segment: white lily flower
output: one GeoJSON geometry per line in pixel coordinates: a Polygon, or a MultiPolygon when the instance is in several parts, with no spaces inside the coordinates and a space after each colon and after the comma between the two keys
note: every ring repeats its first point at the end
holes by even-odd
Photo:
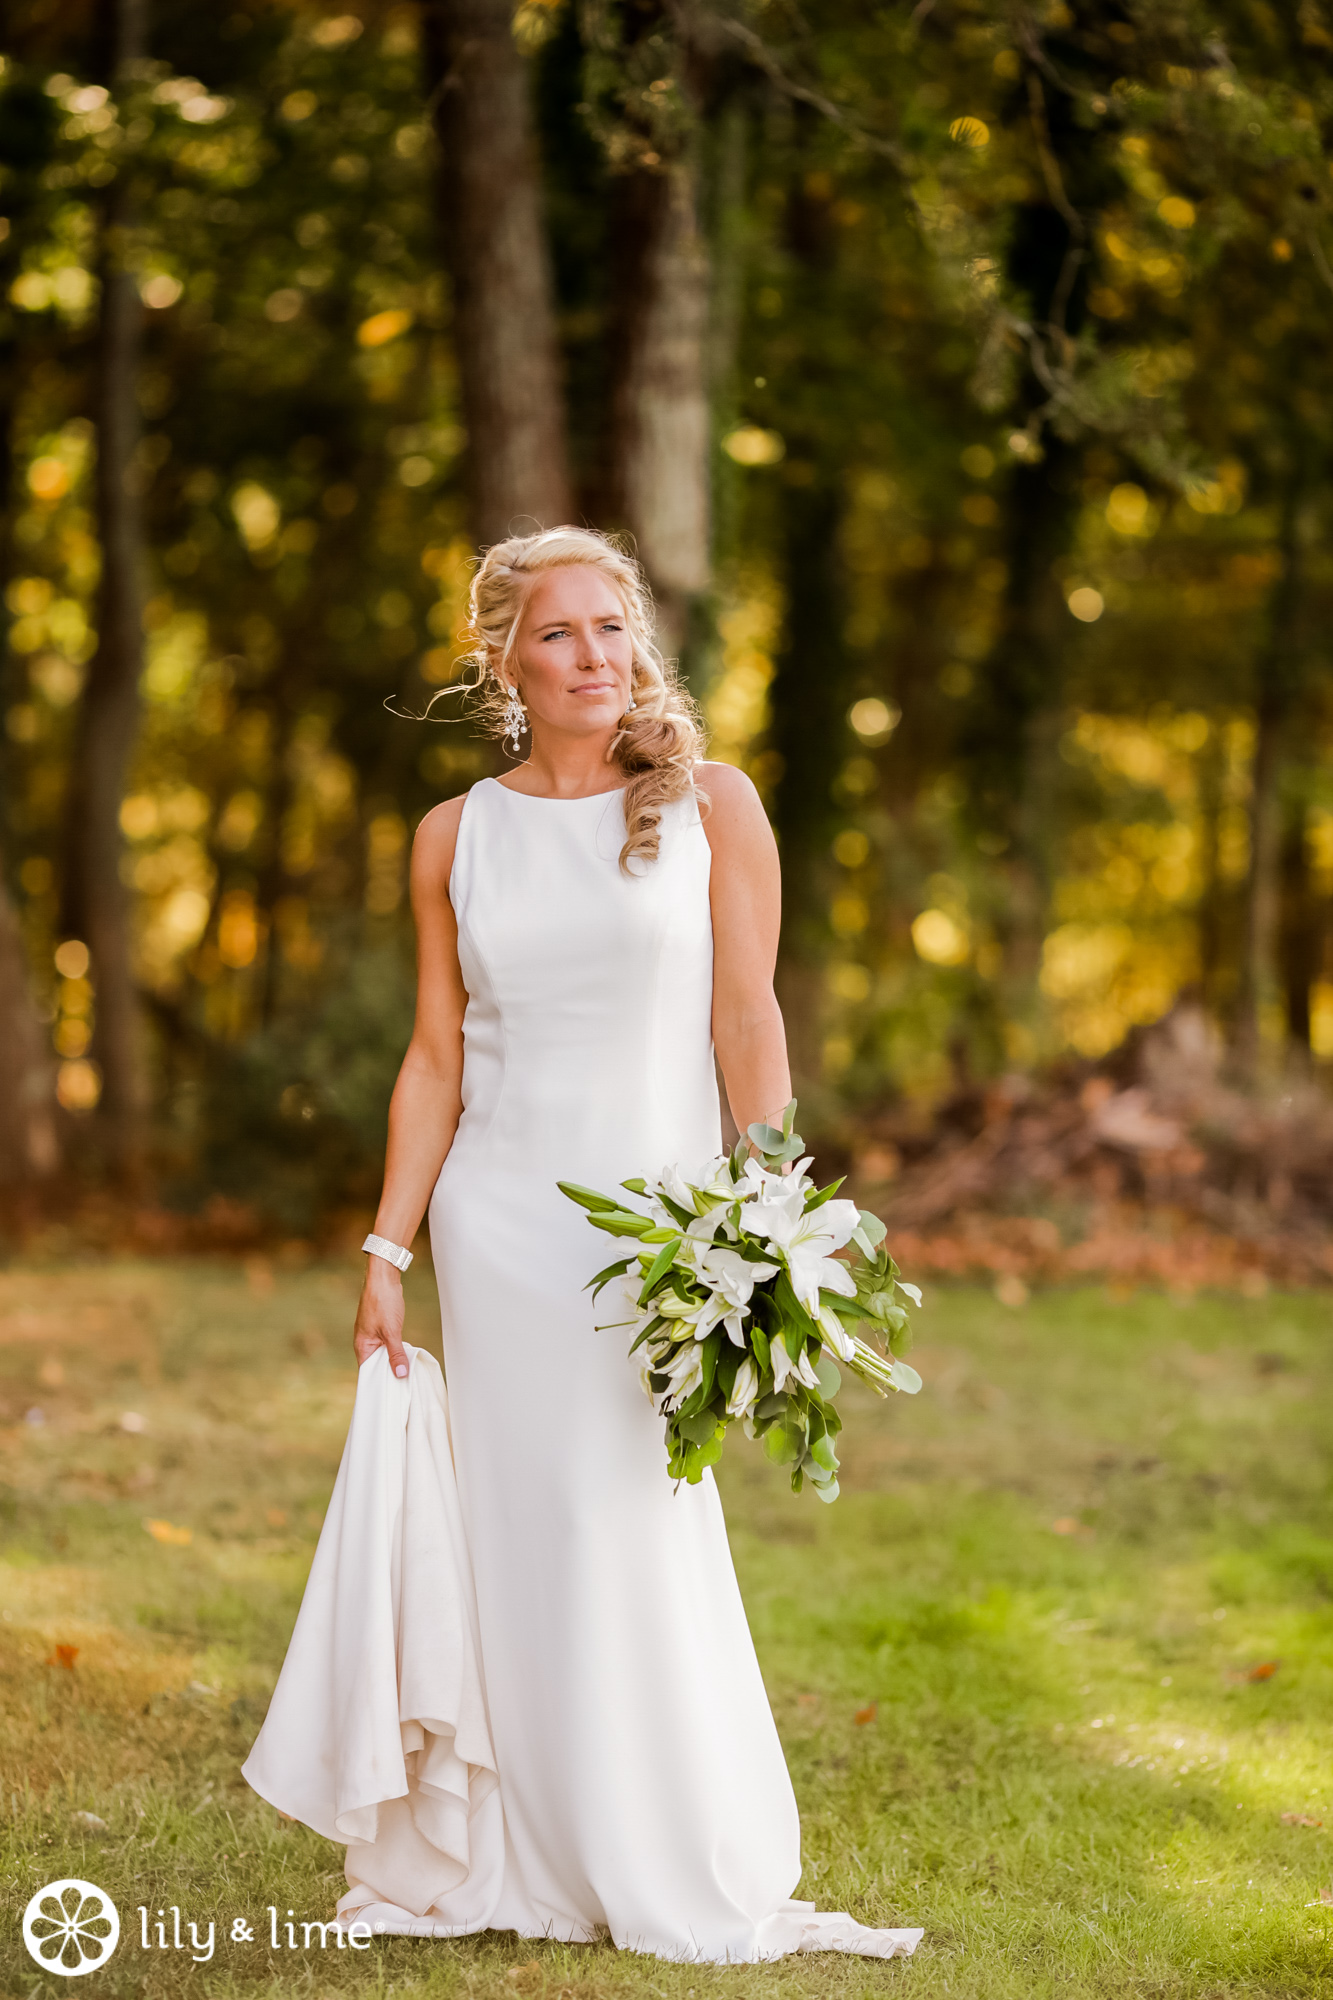
{"type": "Polygon", "coordinates": [[[774,1376],[774,1388],[776,1393],[790,1393],[785,1386],[791,1381],[798,1381],[808,1388],[818,1390],[820,1386],[817,1375],[811,1365],[808,1353],[803,1346],[799,1362],[793,1362],[781,1337],[774,1339],[771,1345],[771,1359],[774,1376]]]}
{"type": "Polygon", "coordinates": [[[759,1373],[752,1357],[747,1354],[737,1371],[733,1390],[726,1406],[728,1414],[734,1417],[749,1417],[757,1401],[760,1381],[759,1373]]]}
{"type": "Polygon", "coordinates": [[[608,1282],[602,1297],[607,1303],[599,1308],[611,1315],[596,1322],[599,1331],[622,1327],[638,1329],[654,1316],[654,1311],[645,1311],[637,1302],[642,1285],[642,1275],[631,1270],[608,1282]]]}
{"type": "Polygon", "coordinates": [[[677,1164],[663,1168],[657,1179],[646,1183],[646,1192],[651,1196],[665,1196],[681,1208],[698,1213],[701,1198],[707,1209],[735,1198],[726,1155],[711,1157],[696,1169],[687,1169],[677,1164]]]}
{"type": "Polygon", "coordinates": [[[702,1361],[701,1352],[697,1344],[690,1344],[681,1349],[674,1357],[659,1366],[655,1372],[669,1376],[669,1382],[659,1405],[660,1411],[667,1413],[679,1407],[702,1381],[702,1361]]]}
{"type": "Polygon", "coordinates": [[[820,1328],[825,1337],[825,1345],[841,1360],[850,1364],[855,1357],[855,1345],[852,1337],[830,1307],[821,1304],[817,1317],[820,1328]]]}
{"type": "Polygon", "coordinates": [[[806,1156],[793,1164],[789,1173],[774,1173],[764,1167],[759,1159],[752,1157],[745,1162],[742,1171],[742,1180],[736,1191],[750,1199],[757,1193],[761,1198],[778,1197],[796,1191],[806,1192],[813,1184],[806,1170],[812,1165],[813,1156],[806,1156]]]}
{"type": "Polygon", "coordinates": [[[711,1291],[709,1326],[725,1321],[729,1338],[738,1346],[745,1346],[742,1322],[749,1315],[749,1303],[756,1284],[777,1275],[779,1265],[751,1262],[736,1252],[718,1245],[705,1251],[697,1259],[700,1277],[711,1291]]]}
{"type": "Polygon", "coordinates": [[[681,1298],[677,1292],[658,1292],[652,1303],[652,1312],[659,1312],[664,1320],[689,1320],[692,1325],[709,1304],[708,1298],[681,1298]]]}
{"type": "MultiPolygon", "coordinates": [[[[725,1205],[718,1203],[703,1215],[695,1217],[686,1227],[683,1233],[686,1246],[713,1243],[720,1229],[731,1234],[727,1221],[725,1205]]],[[[691,1254],[687,1247],[685,1255],[691,1254]]]]}
{"type": "Polygon", "coordinates": [[[802,1304],[813,1314],[818,1313],[820,1286],[845,1296],[854,1296],[856,1286],[845,1266],[835,1260],[832,1253],[847,1243],[860,1222],[856,1203],[834,1199],[807,1214],[799,1190],[779,1199],[763,1199],[747,1202],[741,1210],[741,1225],[752,1233],[775,1244],[784,1253],[794,1289],[802,1304]]]}

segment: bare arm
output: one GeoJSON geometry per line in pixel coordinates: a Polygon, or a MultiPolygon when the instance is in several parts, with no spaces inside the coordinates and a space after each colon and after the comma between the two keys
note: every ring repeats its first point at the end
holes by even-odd
{"type": "MultiPolygon", "coordinates": [[[[413,1035],[398,1075],[390,1105],[385,1177],[373,1232],[406,1247],[413,1243],[461,1115],[463,1051],[462,1026],[467,997],[458,960],[456,919],[447,892],[464,800],[446,801],[424,818],[415,837],[411,868],[411,896],[418,941],[418,991],[413,1035]]],[[[402,1346],[404,1311],[401,1274],[383,1258],[369,1255],[353,1334],[358,1365],[381,1345],[387,1348],[396,1375],[408,1373],[402,1346]]]]}
{"type": "Polygon", "coordinates": [[[711,802],[703,824],[712,849],[711,902],[714,936],[713,1037],[733,1117],[742,1136],[751,1122],[776,1121],[792,1095],[784,1026],[773,988],[781,915],[780,871],[776,843],[756,790],[748,777],[731,766],[710,763],[699,767],[700,786],[711,802]]]}

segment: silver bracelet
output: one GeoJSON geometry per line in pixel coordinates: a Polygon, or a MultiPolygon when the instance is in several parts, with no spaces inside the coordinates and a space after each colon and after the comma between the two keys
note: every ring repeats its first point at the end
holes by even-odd
{"type": "Polygon", "coordinates": [[[384,1259],[397,1268],[400,1272],[405,1273],[413,1262],[413,1254],[410,1250],[387,1239],[372,1233],[367,1236],[361,1247],[362,1251],[371,1253],[384,1259]]]}

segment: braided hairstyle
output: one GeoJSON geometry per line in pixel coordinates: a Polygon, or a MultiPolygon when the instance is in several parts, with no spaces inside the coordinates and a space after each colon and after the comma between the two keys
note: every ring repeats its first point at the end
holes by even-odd
{"type": "Polygon", "coordinates": [[[697,707],[679,680],[674,662],[665,661],[654,640],[654,606],[642,565],[613,537],[589,528],[562,526],[500,541],[485,552],[471,582],[467,628],[473,649],[467,661],[477,669],[471,710],[488,734],[503,737],[510,661],[529,590],[538,574],[557,567],[584,566],[600,570],[621,598],[632,650],[631,691],[635,707],[625,715],[606,752],[609,761],[624,773],[623,805],[627,837],[619,859],[625,873],[634,859],[650,863],[658,858],[662,807],[691,793],[694,767],[706,747],[697,707]]]}

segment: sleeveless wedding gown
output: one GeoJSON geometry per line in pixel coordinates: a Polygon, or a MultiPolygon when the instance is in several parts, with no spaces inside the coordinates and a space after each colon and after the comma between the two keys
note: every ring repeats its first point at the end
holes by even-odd
{"type": "Polygon", "coordinates": [[[665,810],[659,861],[619,870],[625,825],[619,793],[565,801],[525,796],[487,778],[465,799],[450,886],[467,995],[462,1118],[429,1207],[447,1377],[425,1351],[410,1349],[409,1380],[395,1381],[382,1349],[361,1368],[348,1442],[284,1669],[244,1774],[263,1798],[348,1848],[339,1917],[388,1933],[442,1938],[487,1928],[580,1942],[608,1933],[617,1945],[680,1960],[749,1961],[829,1948],[885,1957],[914,1950],[920,1930],[871,1930],[790,1899],[801,1871],[796,1805],[743,1611],[712,1473],[693,1489],[668,1480],[662,1434],[620,1330],[597,1332],[587,1281],[615,1249],[555,1187],[560,1178],[606,1190],[672,1162],[695,1165],[722,1149],[711,1040],[710,849],[692,798],[665,810]]]}

